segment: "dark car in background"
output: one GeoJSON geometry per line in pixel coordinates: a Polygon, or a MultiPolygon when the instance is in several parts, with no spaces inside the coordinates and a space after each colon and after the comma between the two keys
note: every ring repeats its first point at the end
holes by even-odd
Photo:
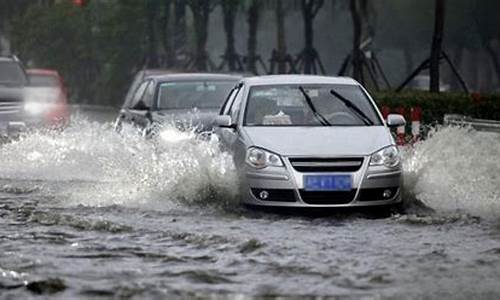
{"type": "Polygon", "coordinates": [[[8,136],[15,133],[24,128],[24,88],[28,82],[27,76],[21,62],[14,56],[10,56],[8,57],[0,57],[0,136],[8,136]]]}
{"type": "Polygon", "coordinates": [[[115,124],[115,128],[119,131],[125,123],[131,124],[146,133],[155,125],[162,124],[171,124],[182,130],[191,129],[198,133],[212,130],[214,120],[228,94],[241,78],[241,76],[233,75],[202,73],[179,73],[175,74],[151,75],[145,76],[139,84],[132,83],[136,86],[126,99],[115,124]]]}
{"type": "Polygon", "coordinates": [[[68,107],[67,91],[62,78],[58,72],[54,70],[40,69],[28,69],[26,72],[28,76],[28,84],[25,88],[25,100],[24,109],[28,119],[33,120],[45,126],[58,128],[63,127],[68,123],[70,115],[68,107]]]}

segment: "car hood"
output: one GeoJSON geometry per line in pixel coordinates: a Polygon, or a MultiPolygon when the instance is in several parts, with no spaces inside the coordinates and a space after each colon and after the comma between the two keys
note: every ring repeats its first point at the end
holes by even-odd
{"type": "Polygon", "coordinates": [[[158,111],[153,114],[154,119],[161,123],[168,124],[176,124],[177,126],[182,128],[191,127],[195,128],[198,131],[208,131],[212,129],[215,118],[218,113],[218,109],[178,109],[174,110],[164,110],[158,111]]]}
{"type": "Polygon", "coordinates": [[[386,146],[393,144],[393,140],[387,128],[383,126],[366,126],[362,127],[243,127],[243,130],[250,140],[252,145],[264,148],[284,156],[328,156],[369,155],[386,146]]]}

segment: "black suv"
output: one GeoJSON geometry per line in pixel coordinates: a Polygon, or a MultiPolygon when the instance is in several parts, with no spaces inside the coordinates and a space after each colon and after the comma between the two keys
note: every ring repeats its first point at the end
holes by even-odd
{"type": "Polygon", "coordinates": [[[27,76],[21,62],[14,56],[10,57],[0,57],[0,136],[8,135],[13,132],[18,131],[20,127],[24,127],[23,121],[24,103],[24,88],[27,84],[28,81],[27,76]]]}

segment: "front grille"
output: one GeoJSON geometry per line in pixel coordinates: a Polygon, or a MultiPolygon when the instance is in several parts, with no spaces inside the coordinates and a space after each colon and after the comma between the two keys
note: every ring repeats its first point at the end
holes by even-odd
{"type": "Polygon", "coordinates": [[[300,190],[300,195],[303,201],[308,204],[328,204],[332,205],[339,204],[347,204],[351,202],[354,198],[356,194],[356,189],[349,191],[310,191],[300,190]]]}
{"type": "Polygon", "coordinates": [[[397,193],[399,188],[397,187],[389,187],[385,188],[380,188],[362,189],[360,190],[359,201],[375,201],[388,200],[394,198],[394,197],[397,193]],[[389,190],[391,195],[388,197],[384,197],[384,194],[383,196],[385,190],[389,190]]]}
{"type": "Polygon", "coordinates": [[[20,100],[10,99],[0,99],[0,114],[3,113],[5,114],[10,113],[17,113],[21,111],[22,107],[22,102],[18,101],[20,100]]]}
{"type": "Polygon", "coordinates": [[[290,189],[258,189],[252,188],[254,189],[251,189],[253,195],[258,199],[264,201],[285,202],[296,202],[294,191],[290,189]],[[260,195],[262,191],[266,191],[268,195],[266,199],[262,199],[260,195]]]}
{"type": "Polygon", "coordinates": [[[289,160],[294,169],[300,172],[353,172],[358,171],[361,167],[363,163],[364,159],[361,157],[348,157],[346,158],[289,158],[289,160]]]}

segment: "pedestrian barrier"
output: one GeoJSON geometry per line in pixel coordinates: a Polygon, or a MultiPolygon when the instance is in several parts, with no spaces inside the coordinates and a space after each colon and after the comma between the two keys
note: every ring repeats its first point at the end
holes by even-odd
{"type": "Polygon", "coordinates": [[[381,111],[385,120],[389,114],[394,113],[402,115],[407,120],[411,120],[411,122],[407,121],[407,125],[403,126],[397,127],[395,131],[396,139],[396,143],[399,145],[403,145],[412,144],[419,141],[421,138],[421,131],[422,111],[421,107],[412,107],[408,109],[404,107],[398,107],[393,109],[387,106],[382,106],[381,111]]]}

